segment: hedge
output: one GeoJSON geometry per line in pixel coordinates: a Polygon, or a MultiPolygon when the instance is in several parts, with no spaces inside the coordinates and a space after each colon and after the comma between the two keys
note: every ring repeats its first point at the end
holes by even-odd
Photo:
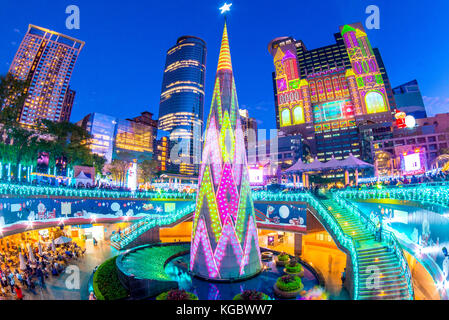
{"type": "Polygon", "coordinates": [[[117,300],[126,298],[128,296],[128,292],[122,285],[119,280],[118,275],[118,271],[116,266],[116,262],[117,256],[107,260],[102,264],[98,268],[94,275],[93,280],[93,285],[94,293],[98,301],[99,300],[117,300]]]}

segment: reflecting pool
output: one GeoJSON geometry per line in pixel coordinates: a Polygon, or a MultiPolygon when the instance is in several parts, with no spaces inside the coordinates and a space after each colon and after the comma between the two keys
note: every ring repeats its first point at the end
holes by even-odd
{"type": "MultiPolygon", "coordinates": [[[[263,292],[272,298],[278,299],[274,294],[273,286],[277,278],[285,274],[283,271],[284,267],[277,267],[274,261],[267,262],[263,262],[266,268],[262,273],[255,277],[244,281],[232,283],[225,283],[211,282],[193,277],[187,272],[189,263],[190,255],[186,254],[172,260],[166,265],[165,270],[166,274],[173,280],[177,281],[180,288],[194,293],[198,296],[200,300],[232,300],[234,296],[246,290],[255,290],[263,292]]],[[[319,281],[309,268],[303,265],[304,273],[302,280],[305,292],[319,285],[319,281]]]]}

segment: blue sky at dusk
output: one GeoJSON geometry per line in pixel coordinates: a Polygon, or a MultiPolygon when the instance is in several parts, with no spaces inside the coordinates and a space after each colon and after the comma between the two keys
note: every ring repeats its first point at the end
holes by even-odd
{"type": "MultiPolygon", "coordinates": [[[[217,9],[225,2],[212,0],[118,1],[90,0],[21,0],[2,0],[0,10],[0,73],[5,74],[26,31],[29,23],[61,32],[87,42],[75,66],[70,85],[77,93],[71,119],[74,123],[87,114],[94,111],[125,118],[139,115],[141,111],[148,110],[157,117],[166,50],[174,44],[180,35],[193,35],[203,38],[207,43],[207,64],[205,118],[209,110],[223,24],[223,18],[217,9]],[[80,7],[81,23],[79,30],[68,30],[65,26],[66,17],[65,8],[72,3],[80,7]]],[[[449,1],[381,1],[377,0],[311,1],[285,0],[281,1],[263,0],[257,1],[235,0],[228,18],[228,27],[233,65],[241,108],[248,108],[251,116],[260,120],[259,127],[268,129],[275,127],[274,101],[271,74],[274,69],[267,47],[270,40],[280,36],[289,36],[303,40],[307,48],[311,49],[334,43],[333,35],[341,24],[364,22],[367,16],[364,9],[372,3],[380,8],[380,30],[367,30],[371,45],[380,49],[393,87],[416,78],[419,82],[429,114],[449,112],[449,18],[449,1]]]]}

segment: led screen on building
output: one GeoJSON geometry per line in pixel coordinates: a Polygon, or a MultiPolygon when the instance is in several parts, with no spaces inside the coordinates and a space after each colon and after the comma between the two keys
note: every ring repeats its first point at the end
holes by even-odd
{"type": "Polygon", "coordinates": [[[415,153],[413,154],[412,154],[404,156],[404,167],[406,172],[409,172],[421,170],[422,167],[419,153],[415,153]]]}
{"type": "Polygon", "coordinates": [[[315,123],[319,123],[331,121],[342,120],[350,119],[354,117],[354,109],[351,100],[347,99],[343,100],[333,101],[316,105],[315,105],[313,110],[314,120],[315,123]]]}
{"type": "Polygon", "coordinates": [[[263,185],[264,185],[264,170],[262,166],[262,168],[256,167],[258,168],[248,168],[248,170],[250,185],[258,186],[263,185]]]}

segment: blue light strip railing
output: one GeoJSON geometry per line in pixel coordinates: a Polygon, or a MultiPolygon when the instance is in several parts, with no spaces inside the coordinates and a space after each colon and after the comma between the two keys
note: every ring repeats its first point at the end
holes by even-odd
{"type": "Polygon", "coordinates": [[[393,199],[420,202],[424,204],[437,205],[445,207],[449,207],[449,183],[445,182],[439,182],[437,183],[433,183],[414,185],[407,185],[387,187],[362,188],[358,190],[350,189],[345,189],[340,191],[336,191],[336,193],[346,198],[353,199],[360,199],[364,200],[371,199],[393,199]]]}
{"type": "Polygon", "coordinates": [[[124,248],[141,235],[145,232],[155,227],[157,227],[169,225],[179,220],[192,213],[195,208],[195,204],[190,204],[184,208],[173,213],[165,214],[152,214],[142,219],[128,227],[123,230],[120,234],[116,234],[111,237],[111,243],[115,243],[120,249],[124,248]]]}
{"type": "Polygon", "coordinates": [[[115,191],[99,189],[78,189],[67,187],[38,186],[7,183],[0,183],[0,195],[39,196],[37,195],[54,196],[79,197],[104,198],[124,198],[147,199],[164,200],[168,199],[191,200],[195,199],[196,195],[195,193],[174,192],[163,192],[147,191],[139,192],[119,191],[115,191]]]}
{"type": "Polygon", "coordinates": [[[358,301],[359,297],[359,269],[358,260],[357,245],[355,241],[351,236],[344,232],[341,226],[338,222],[334,216],[326,207],[321,201],[311,194],[307,193],[308,202],[317,212],[320,216],[321,219],[327,227],[327,231],[333,235],[333,238],[349,252],[351,258],[353,270],[353,299],[358,301]]]}
{"type": "MultiPolygon", "coordinates": [[[[401,246],[399,242],[393,232],[383,229],[382,232],[382,237],[389,247],[394,253],[401,267],[402,274],[406,280],[408,289],[409,297],[410,301],[414,299],[414,291],[412,278],[408,263],[405,257],[401,246]]],[[[358,206],[345,199],[339,193],[335,193],[334,197],[340,205],[344,207],[359,218],[369,230],[375,234],[376,230],[376,227],[372,221],[364,214],[362,212],[358,206]]]]}

